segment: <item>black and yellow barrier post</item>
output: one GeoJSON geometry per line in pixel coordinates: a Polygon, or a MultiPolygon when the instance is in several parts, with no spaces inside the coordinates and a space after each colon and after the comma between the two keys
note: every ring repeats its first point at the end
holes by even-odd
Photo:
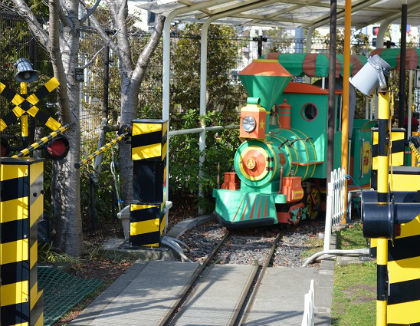
{"type": "MultiPolygon", "coordinates": [[[[389,130],[389,92],[378,92],[378,99],[378,152],[377,160],[378,164],[378,176],[377,180],[378,200],[378,205],[387,205],[389,196],[388,171],[389,161],[388,152],[389,142],[388,144],[389,130]]],[[[376,310],[377,308],[376,323],[377,326],[387,326],[387,316],[388,278],[387,268],[388,258],[388,239],[383,237],[377,238],[377,295],[376,310]]]]}
{"type": "Polygon", "coordinates": [[[0,231],[1,235],[0,258],[0,272],[1,276],[0,293],[0,317],[2,326],[16,325],[27,326],[43,326],[42,291],[38,290],[37,273],[38,250],[37,245],[37,224],[43,213],[43,161],[38,161],[7,158],[1,158],[0,163],[0,231]]]}
{"type": "Polygon", "coordinates": [[[132,136],[131,140],[133,167],[133,177],[134,199],[136,203],[130,205],[130,230],[129,241],[132,246],[149,246],[156,247],[160,245],[160,240],[166,225],[166,200],[165,196],[166,176],[167,142],[166,144],[167,122],[160,120],[150,120],[134,120],[132,123],[132,136]]]}

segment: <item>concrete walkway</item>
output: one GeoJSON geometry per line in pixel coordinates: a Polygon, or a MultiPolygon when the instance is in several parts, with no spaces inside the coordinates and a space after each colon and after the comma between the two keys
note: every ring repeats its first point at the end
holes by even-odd
{"type": "MultiPolygon", "coordinates": [[[[198,265],[197,263],[186,263],[162,261],[143,263],[137,262],[124,274],[86,308],[70,325],[75,326],[153,326],[158,325],[179,297],[198,265]]],[[[317,318],[316,325],[330,326],[330,312],[333,278],[333,271],[323,268],[284,268],[274,267],[268,269],[255,300],[250,313],[247,317],[245,325],[250,326],[269,326],[273,325],[296,326],[301,324],[304,303],[304,295],[309,289],[310,280],[315,279],[315,304],[317,308],[317,318]]],[[[187,309],[183,310],[176,322],[176,326],[221,325],[227,325],[236,308],[244,286],[248,281],[253,267],[242,265],[215,265],[210,268],[197,285],[190,300],[186,304],[187,309]]]]}

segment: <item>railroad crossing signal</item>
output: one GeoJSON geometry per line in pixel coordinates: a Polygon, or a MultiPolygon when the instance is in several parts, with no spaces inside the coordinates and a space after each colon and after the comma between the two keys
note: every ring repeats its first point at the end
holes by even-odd
{"type": "MultiPolygon", "coordinates": [[[[7,126],[13,124],[24,115],[27,114],[38,120],[53,131],[61,127],[61,123],[49,116],[49,114],[43,111],[36,106],[40,100],[53,91],[59,86],[58,80],[54,77],[42,86],[34,93],[26,97],[26,94],[18,94],[14,92],[5,85],[0,82],[0,95],[7,99],[14,106],[12,110],[6,114],[6,115],[2,120],[0,117],[0,132],[7,128],[7,126]]],[[[26,89],[26,83],[22,82],[20,87],[26,89]]],[[[21,93],[26,93],[25,91],[21,93]]]]}

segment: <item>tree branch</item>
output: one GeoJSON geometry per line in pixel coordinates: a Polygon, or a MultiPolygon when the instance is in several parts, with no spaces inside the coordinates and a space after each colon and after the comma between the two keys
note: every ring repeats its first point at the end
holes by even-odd
{"type": "MultiPolygon", "coordinates": [[[[90,20],[92,24],[94,29],[97,31],[101,38],[107,42],[111,49],[117,53],[119,52],[119,50],[115,43],[112,40],[107,34],[99,22],[94,15],[90,15],[90,20]]],[[[85,9],[88,9],[84,0],[80,0],[80,2],[85,9]]]]}
{"type": "Polygon", "coordinates": [[[36,37],[41,44],[47,50],[49,46],[49,39],[47,34],[42,27],[42,26],[33,13],[27,5],[25,1],[21,0],[13,0],[14,5],[17,12],[20,16],[22,16],[27,23],[31,31],[36,37]]]}
{"type": "Polygon", "coordinates": [[[87,63],[82,67],[80,68],[85,69],[91,65],[99,54],[101,53],[106,46],[105,44],[102,48],[97,51],[88,63],[87,63]]]}
{"type": "Polygon", "coordinates": [[[58,89],[61,113],[64,123],[70,123],[70,108],[68,95],[67,90],[67,80],[62,60],[60,46],[59,28],[58,13],[58,2],[54,0],[48,0],[49,12],[49,51],[54,73],[61,85],[58,89]]]}
{"type": "Polygon", "coordinates": [[[84,23],[93,13],[99,5],[101,1],[102,0],[96,0],[96,3],[91,7],[93,8],[88,9],[85,7],[87,12],[80,20],[80,24],[84,23]]]}
{"type": "Polygon", "coordinates": [[[156,18],[157,23],[156,23],[154,31],[149,41],[143,50],[137,61],[135,68],[132,75],[132,79],[134,84],[133,87],[138,88],[144,76],[144,75],[152,54],[159,42],[162,32],[165,20],[165,16],[159,14],[156,18]]]}
{"type": "Polygon", "coordinates": [[[61,0],[60,3],[57,7],[58,14],[60,19],[63,24],[64,25],[69,27],[73,27],[73,25],[72,21],[68,18],[63,9],[63,6],[61,4],[61,0]]]}

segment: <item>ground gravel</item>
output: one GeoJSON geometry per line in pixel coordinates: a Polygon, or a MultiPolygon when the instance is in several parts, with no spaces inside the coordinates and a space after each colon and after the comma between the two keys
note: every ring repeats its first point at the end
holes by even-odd
{"type": "MultiPolygon", "coordinates": [[[[273,266],[281,266],[296,267],[301,266],[305,258],[302,254],[314,247],[314,245],[319,244],[318,236],[320,232],[323,232],[324,226],[320,221],[307,221],[296,227],[276,226],[237,231],[232,232],[228,241],[223,245],[214,261],[215,263],[224,264],[254,264],[257,262],[262,264],[266,258],[272,246],[276,236],[281,231],[281,235],[273,262],[273,266]]],[[[188,245],[190,250],[186,254],[192,261],[204,261],[227,231],[226,228],[215,222],[211,222],[186,232],[180,239],[188,245]]]]}

